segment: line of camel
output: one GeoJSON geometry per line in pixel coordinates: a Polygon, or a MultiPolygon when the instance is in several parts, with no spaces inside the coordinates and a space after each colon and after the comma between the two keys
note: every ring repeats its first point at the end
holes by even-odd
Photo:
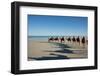
{"type": "Polygon", "coordinates": [[[67,40],[69,42],[74,42],[72,43],[76,42],[80,44],[81,42],[84,46],[84,44],[89,42],[88,41],[84,36],[81,38],[79,36],[77,37],[72,36],[74,37],[67,37],[69,38],[65,37],[67,38],[63,37],[52,37],[48,38],[48,42],[56,42],[54,41],[59,42],[60,40],[61,43],[66,41],[67,40]]]}

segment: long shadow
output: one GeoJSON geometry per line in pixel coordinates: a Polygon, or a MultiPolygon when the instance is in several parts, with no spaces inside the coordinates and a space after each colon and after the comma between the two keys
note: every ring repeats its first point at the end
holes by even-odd
{"type": "MultiPolygon", "coordinates": [[[[52,44],[59,46],[60,49],[61,47],[61,50],[49,51],[51,50],[45,50],[45,52],[51,52],[51,54],[49,55],[54,55],[54,57],[48,57],[50,56],[47,57],[37,57],[39,58],[33,57],[28,57],[29,59],[42,60],[52,60],[65,59],[69,59],[67,56],[55,54],[58,52],[61,53],[74,53],[70,50],[69,50],[65,48],[70,48],[68,45],[60,43],[50,42],[52,44]],[[53,52],[53,53],[52,54],[52,52],[53,52]],[[54,54],[54,52],[55,52],[55,53],[54,54]]],[[[55,48],[54,46],[53,48],[55,48]]],[[[56,48],[58,48],[57,46],[56,48]]]]}
{"type": "MultiPolygon", "coordinates": [[[[72,48],[68,46],[68,45],[60,43],[51,42],[51,44],[53,44],[59,46],[60,49],[61,47],[61,50],[56,50],[52,52],[66,53],[73,53],[73,51],[66,48],[72,48]]],[[[51,52],[53,51],[45,50],[45,52],[51,52]]],[[[52,47],[55,48],[59,48],[57,47],[52,47]]]]}
{"type": "Polygon", "coordinates": [[[65,44],[54,42],[52,42],[50,43],[58,46],[61,48],[71,48],[71,47],[65,44]]]}
{"type": "Polygon", "coordinates": [[[60,50],[50,51],[46,50],[45,52],[54,52],[57,53],[55,52],[62,53],[75,53],[72,51],[67,49],[64,49],[60,50]]]}
{"type": "Polygon", "coordinates": [[[63,51],[61,50],[55,52],[66,53],[73,53],[73,51],[67,49],[63,49],[63,51]]]}
{"type": "Polygon", "coordinates": [[[42,57],[36,58],[32,57],[28,57],[29,59],[42,60],[52,60],[65,59],[70,59],[66,56],[54,54],[50,54],[52,55],[56,55],[56,57],[42,57]]]}

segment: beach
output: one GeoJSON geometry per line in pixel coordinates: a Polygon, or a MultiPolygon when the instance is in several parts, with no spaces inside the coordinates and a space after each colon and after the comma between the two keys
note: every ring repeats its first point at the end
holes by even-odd
{"type": "Polygon", "coordinates": [[[81,57],[81,59],[89,57],[88,56],[87,44],[86,43],[84,47],[81,43],[80,45],[77,43],[68,42],[66,41],[62,43],[60,42],[55,42],[57,41],[53,42],[48,42],[46,39],[45,41],[43,40],[40,41],[32,39],[28,39],[28,59],[29,61],[34,60],[50,60],[65,59],[80,59],[81,57]]]}

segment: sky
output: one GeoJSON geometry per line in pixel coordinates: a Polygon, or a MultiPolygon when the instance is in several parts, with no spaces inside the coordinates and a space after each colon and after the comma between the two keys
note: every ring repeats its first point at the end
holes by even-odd
{"type": "Polygon", "coordinates": [[[88,24],[88,17],[84,17],[72,16],[57,16],[43,15],[28,15],[28,36],[87,36],[88,24]]]}

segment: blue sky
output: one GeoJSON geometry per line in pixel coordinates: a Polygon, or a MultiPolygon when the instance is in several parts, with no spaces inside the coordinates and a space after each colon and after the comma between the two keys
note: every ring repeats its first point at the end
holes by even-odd
{"type": "Polygon", "coordinates": [[[73,36],[71,35],[78,36],[87,36],[87,32],[88,28],[87,29],[88,25],[88,18],[86,17],[69,16],[57,16],[43,15],[28,15],[28,36],[73,36]]]}

